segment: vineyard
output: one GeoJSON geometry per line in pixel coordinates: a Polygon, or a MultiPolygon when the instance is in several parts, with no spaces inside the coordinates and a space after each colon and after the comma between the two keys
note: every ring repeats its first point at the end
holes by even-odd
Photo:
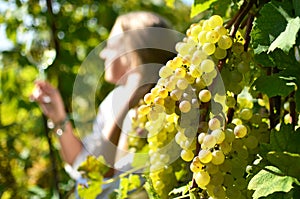
{"type": "MultiPolygon", "coordinates": [[[[132,130],[128,139],[130,151],[135,153],[132,169],[121,174],[113,179],[106,180],[103,176],[107,168],[103,159],[91,156],[81,165],[80,169],[87,179],[88,186],[79,186],[78,193],[82,198],[94,198],[101,193],[101,186],[119,181],[119,188],[110,194],[112,198],[134,198],[135,193],[142,192],[151,199],[170,198],[179,199],[183,198],[202,199],[231,199],[262,198],[269,199],[278,198],[287,199],[300,197],[300,78],[300,0],[196,0],[189,8],[191,13],[185,12],[180,13],[181,19],[177,19],[177,28],[186,35],[175,47],[177,56],[170,60],[160,69],[158,82],[144,97],[135,109],[137,114],[132,123],[132,130]],[[187,22],[183,16],[190,18],[188,26],[185,26],[187,22]],[[141,131],[147,136],[140,136],[141,131]]],[[[1,113],[0,134],[7,142],[0,142],[0,149],[8,154],[11,146],[16,154],[23,154],[20,159],[31,156],[24,151],[24,143],[18,142],[16,137],[8,139],[8,135],[3,133],[8,131],[18,119],[11,122],[4,116],[9,109],[4,106],[6,102],[1,90],[1,113]]],[[[14,193],[18,189],[12,186],[18,171],[10,169],[18,161],[5,162],[5,155],[0,153],[0,183],[0,198],[23,197],[14,193]],[[10,184],[11,188],[4,187],[10,184]]],[[[63,195],[72,192],[74,184],[59,167],[60,176],[64,178],[64,183],[55,188],[52,194],[63,195]],[[56,192],[63,189],[65,194],[56,192]]],[[[5,82],[11,76],[5,69],[0,75],[2,84],[9,90],[12,86],[5,82]]],[[[47,195],[40,187],[27,185],[31,188],[31,194],[41,197],[47,195]]],[[[165,10],[176,10],[177,3],[171,0],[165,0],[165,10]]],[[[23,119],[30,114],[39,116],[37,107],[33,105],[26,105],[36,112],[24,112],[23,119]]],[[[26,161],[27,167],[34,167],[35,163],[26,161]]],[[[23,126],[27,129],[43,128],[43,125],[37,127],[23,126]]],[[[53,155],[58,160],[57,145],[53,155]]],[[[28,78],[30,82],[35,78],[22,76],[20,78],[28,78]]],[[[107,91],[111,85],[103,84],[107,91]]],[[[67,84],[60,88],[67,91],[67,84]]],[[[99,99],[106,95],[100,92],[99,99]]],[[[28,93],[32,86],[23,91],[28,93]]],[[[32,68],[22,68],[30,72],[32,68]]],[[[51,68],[48,74],[51,80],[51,68]]],[[[38,167],[46,162],[39,162],[38,167]]],[[[42,117],[38,123],[44,122],[42,117]]],[[[171,14],[164,11],[166,16],[171,14]]],[[[64,68],[64,72],[71,70],[64,68]]],[[[17,119],[23,115],[19,113],[17,119]]],[[[59,78],[52,81],[58,82],[59,78]]]]}

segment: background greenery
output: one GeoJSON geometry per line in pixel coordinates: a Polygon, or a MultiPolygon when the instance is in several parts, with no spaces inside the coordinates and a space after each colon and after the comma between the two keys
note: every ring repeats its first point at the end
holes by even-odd
{"type": "MultiPolygon", "coordinates": [[[[37,104],[30,101],[29,97],[32,91],[37,73],[37,69],[24,57],[24,49],[27,35],[29,31],[39,31],[49,27],[53,31],[57,54],[55,61],[47,70],[48,78],[61,92],[68,112],[71,112],[71,99],[73,83],[80,65],[89,52],[102,41],[106,39],[117,16],[123,13],[135,10],[150,10],[161,14],[170,20],[176,30],[183,31],[190,25],[189,8],[180,1],[176,1],[173,8],[167,7],[165,2],[160,0],[145,0],[141,1],[135,0],[103,0],[99,1],[85,0],[81,1],[71,0],[17,0],[13,1],[0,1],[0,26],[5,30],[1,36],[6,36],[12,44],[6,45],[0,40],[1,51],[0,58],[0,189],[0,198],[68,198],[73,192],[74,183],[65,172],[58,152],[59,144],[54,135],[45,128],[45,121],[37,104]],[[52,143],[52,148],[49,148],[49,139],[52,143]]],[[[97,99],[99,103],[113,86],[103,82],[99,88],[97,99]]]]}

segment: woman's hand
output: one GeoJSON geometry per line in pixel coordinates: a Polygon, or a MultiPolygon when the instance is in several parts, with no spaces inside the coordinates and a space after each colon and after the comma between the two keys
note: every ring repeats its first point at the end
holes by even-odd
{"type": "Polygon", "coordinates": [[[53,87],[50,83],[42,81],[38,81],[35,83],[35,87],[33,92],[31,96],[31,99],[37,102],[40,106],[44,114],[56,124],[64,120],[66,116],[66,113],[63,101],[61,96],[58,90],[53,87]]]}

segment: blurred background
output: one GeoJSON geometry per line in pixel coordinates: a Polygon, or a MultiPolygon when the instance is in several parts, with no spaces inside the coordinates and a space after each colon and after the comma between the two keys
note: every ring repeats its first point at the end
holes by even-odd
{"type": "MultiPolygon", "coordinates": [[[[90,51],[106,39],[117,16],[121,14],[136,10],[149,10],[160,14],[169,20],[177,31],[184,32],[191,23],[190,14],[190,2],[178,0],[102,0],[97,2],[90,0],[10,0],[6,1],[0,0],[0,195],[0,199],[15,198],[72,198],[74,182],[66,173],[58,152],[59,146],[58,140],[53,133],[46,128],[46,121],[37,105],[29,99],[39,72],[36,65],[29,61],[26,51],[26,45],[33,33],[39,34],[47,29],[53,36],[53,47],[56,53],[55,59],[49,62],[49,66],[46,70],[48,80],[59,89],[63,96],[67,111],[72,113],[71,104],[73,84],[79,68],[90,51]]],[[[112,89],[112,85],[102,82],[99,86],[96,98],[98,105],[105,95],[112,89]]]]}

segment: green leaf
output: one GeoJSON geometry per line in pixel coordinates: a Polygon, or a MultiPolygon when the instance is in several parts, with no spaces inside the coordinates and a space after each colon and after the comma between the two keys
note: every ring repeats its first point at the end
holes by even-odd
{"type": "Polygon", "coordinates": [[[217,1],[218,0],[210,0],[206,1],[203,1],[205,2],[201,1],[199,2],[195,1],[191,8],[191,12],[190,17],[192,18],[201,13],[209,8],[210,8],[211,4],[217,1]]]}
{"type": "Polygon", "coordinates": [[[251,32],[252,43],[254,51],[257,54],[268,50],[271,44],[286,28],[288,20],[283,16],[283,12],[288,15],[292,16],[292,8],[291,4],[287,3],[281,3],[277,1],[272,1],[262,6],[264,7],[260,10],[260,14],[257,18],[254,23],[253,29],[251,32]]]}
{"type": "Polygon", "coordinates": [[[280,48],[281,49],[285,52],[288,53],[289,51],[293,46],[296,42],[296,37],[298,32],[300,28],[300,19],[298,16],[297,18],[291,19],[289,20],[287,25],[285,31],[283,32],[273,41],[268,50],[268,53],[275,50],[276,48],[280,48]]]}
{"type": "Polygon", "coordinates": [[[270,142],[271,150],[281,152],[288,151],[286,152],[296,153],[300,154],[300,150],[299,146],[300,140],[300,129],[299,129],[296,131],[293,130],[293,126],[289,124],[288,125],[284,124],[281,124],[280,131],[277,131],[273,130],[270,135],[270,142]]]}
{"type": "Polygon", "coordinates": [[[294,89],[294,86],[288,85],[288,81],[281,77],[280,74],[275,74],[277,75],[267,76],[260,76],[260,77],[256,79],[252,86],[255,87],[256,90],[266,94],[269,96],[267,97],[271,97],[279,95],[280,96],[284,96],[284,97],[291,93],[294,89]]]}
{"type": "Polygon", "coordinates": [[[130,174],[128,178],[129,180],[129,184],[130,182],[128,190],[131,191],[140,187],[141,185],[140,177],[139,175],[131,174],[130,174]]]}
{"type": "Polygon", "coordinates": [[[266,166],[268,167],[264,167],[269,171],[263,170],[262,170],[255,175],[250,181],[248,185],[248,189],[253,190],[255,190],[252,196],[255,199],[257,199],[261,197],[266,196],[275,192],[289,192],[293,187],[292,185],[295,181],[295,179],[291,177],[287,176],[281,176],[282,172],[277,168],[272,166],[266,166]]]}
{"type": "Polygon", "coordinates": [[[156,192],[154,188],[151,180],[150,177],[145,176],[146,180],[146,181],[143,187],[144,187],[148,195],[149,199],[160,199],[160,197],[156,192]]]}
{"type": "Polygon", "coordinates": [[[174,194],[175,195],[179,194],[184,195],[189,191],[190,185],[192,183],[188,183],[188,184],[182,186],[178,188],[174,188],[169,194],[170,195],[174,194]]]}
{"type": "Polygon", "coordinates": [[[268,153],[267,156],[268,161],[278,168],[287,175],[290,176],[300,179],[300,167],[295,165],[300,165],[300,154],[291,153],[287,152],[278,152],[272,151],[268,153]]]}

